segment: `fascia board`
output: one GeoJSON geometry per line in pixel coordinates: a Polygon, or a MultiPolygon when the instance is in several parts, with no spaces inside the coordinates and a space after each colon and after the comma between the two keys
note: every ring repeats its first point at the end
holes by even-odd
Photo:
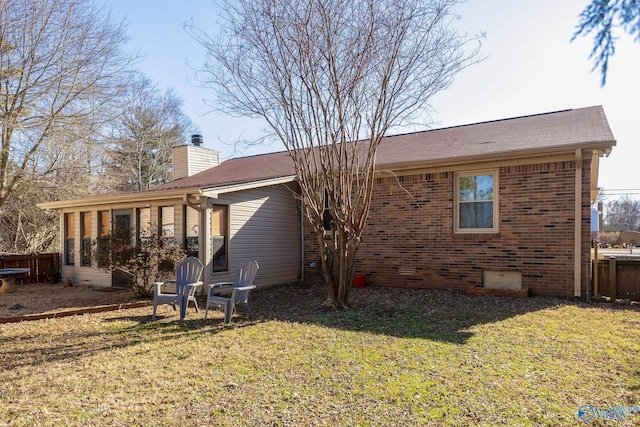
{"type": "Polygon", "coordinates": [[[154,191],[135,193],[126,193],[114,195],[106,195],[84,198],[50,202],[37,203],[36,206],[42,209],[60,209],[70,207],[93,206],[110,205],[135,202],[146,202],[176,198],[181,198],[186,194],[193,194],[202,195],[201,190],[197,188],[186,189],[152,192],[154,191]]]}
{"type": "Polygon", "coordinates": [[[92,196],[94,197],[59,201],[38,203],[37,206],[42,209],[59,209],[73,207],[110,205],[137,202],[141,203],[162,200],[179,198],[182,199],[185,194],[192,195],[201,195],[212,198],[217,198],[219,194],[223,194],[250,189],[292,182],[296,181],[296,175],[282,177],[266,180],[243,183],[209,188],[204,190],[200,188],[189,188],[173,189],[165,191],[153,191],[133,193],[125,193],[113,195],[92,196]]]}

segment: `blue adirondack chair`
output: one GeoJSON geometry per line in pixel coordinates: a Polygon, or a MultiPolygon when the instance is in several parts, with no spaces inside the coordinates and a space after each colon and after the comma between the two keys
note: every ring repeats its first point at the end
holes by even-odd
{"type": "Polygon", "coordinates": [[[179,263],[176,269],[176,279],[162,282],[155,282],[153,318],[156,317],[157,306],[163,304],[171,304],[175,311],[177,303],[180,307],[180,320],[184,319],[186,315],[186,310],[189,302],[193,303],[198,313],[199,309],[195,296],[195,292],[198,287],[204,285],[200,279],[203,269],[203,265],[201,261],[194,257],[189,257],[179,263]],[[175,284],[175,292],[171,293],[163,292],[162,288],[168,284],[175,284]]]}
{"type": "Polygon", "coordinates": [[[240,305],[246,309],[251,319],[251,308],[248,302],[249,292],[256,288],[254,282],[259,268],[258,264],[255,260],[243,263],[237,272],[235,282],[231,283],[229,282],[217,283],[208,285],[207,300],[205,310],[205,320],[207,317],[209,307],[214,307],[224,311],[224,323],[229,325],[233,313],[237,313],[236,307],[240,305]],[[230,297],[221,296],[218,293],[226,291],[228,293],[231,288],[231,293],[230,297]]]}

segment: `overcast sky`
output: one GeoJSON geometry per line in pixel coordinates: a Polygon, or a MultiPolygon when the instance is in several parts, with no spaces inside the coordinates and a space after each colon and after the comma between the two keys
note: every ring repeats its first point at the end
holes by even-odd
{"type": "MultiPolygon", "coordinates": [[[[434,98],[435,111],[427,125],[433,128],[458,125],[595,105],[603,106],[617,143],[611,155],[601,160],[599,185],[612,194],[618,189],[634,191],[640,197],[640,50],[640,43],[635,43],[625,34],[621,33],[616,45],[616,53],[610,62],[607,86],[600,88],[600,74],[591,71],[592,63],[588,58],[592,41],[591,36],[569,43],[581,12],[589,0],[470,0],[457,8],[460,18],[455,24],[461,31],[471,36],[482,33],[487,35],[482,41],[483,61],[461,72],[451,87],[434,98]]],[[[111,9],[113,19],[127,21],[131,49],[139,49],[145,56],[138,67],[163,89],[172,87],[184,101],[184,109],[204,136],[205,146],[220,151],[223,158],[282,150],[281,145],[234,149],[234,141],[243,138],[254,138],[261,135],[260,125],[248,120],[233,119],[213,113],[205,101],[214,95],[196,84],[193,68],[202,66],[205,51],[184,30],[184,23],[193,21],[199,28],[214,29],[216,20],[216,9],[209,0],[101,0],[111,9]]]]}

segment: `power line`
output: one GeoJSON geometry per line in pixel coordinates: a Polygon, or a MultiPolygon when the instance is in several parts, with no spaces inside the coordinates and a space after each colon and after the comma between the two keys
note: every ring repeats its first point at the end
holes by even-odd
{"type": "Polygon", "coordinates": [[[626,195],[631,196],[635,196],[640,195],[640,192],[636,192],[630,193],[629,192],[619,193],[601,192],[600,194],[603,196],[624,196],[626,195]]]}
{"type": "Polygon", "coordinates": [[[640,188],[636,189],[637,188],[631,189],[607,189],[603,188],[600,190],[600,194],[605,195],[640,195],[640,188]]]}

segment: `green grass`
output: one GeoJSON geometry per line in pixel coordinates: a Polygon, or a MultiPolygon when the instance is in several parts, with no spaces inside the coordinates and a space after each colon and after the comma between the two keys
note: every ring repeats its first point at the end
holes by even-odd
{"type": "MultiPolygon", "coordinates": [[[[164,306],[159,321],[150,320],[151,308],[145,308],[0,326],[0,425],[22,426],[41,425],[158,425],[284,426],[475,425],[585,425],[577,416],[577,409],[585,403],[601,409],[640,404],[640,309],[636,306],[589,304],[548,298],[512,299],[470,296],[444,291],[364,288],[352,291],[353,309],[328,313],[317,308],[323,302],[323,288],[279,287],[253,293],[254,320],[236,317],[230,327],[223,327],[220,313],[206,321],[191,311],[185,322],[179,322],[170,307],[164,306]]],[[[640,422],[640,414],[631,413],[625,421],[595,420],[586,425],[636,425],[640,422]]]]}

